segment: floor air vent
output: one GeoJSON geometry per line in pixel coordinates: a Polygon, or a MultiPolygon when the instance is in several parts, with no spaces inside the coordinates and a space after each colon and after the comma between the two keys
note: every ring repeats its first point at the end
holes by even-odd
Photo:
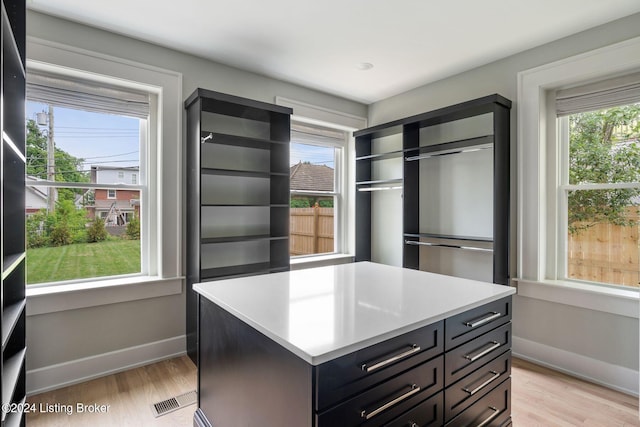
{"type": "Polygon", "coordinates": [[[197,399],[197,395],[196,391],[191,391],[181,395],[164,400],[160,402],[155,403],[151,405],[152,411],[154,416],[157,417],[161,416],[186,406],[196,403],[197,399]]]}

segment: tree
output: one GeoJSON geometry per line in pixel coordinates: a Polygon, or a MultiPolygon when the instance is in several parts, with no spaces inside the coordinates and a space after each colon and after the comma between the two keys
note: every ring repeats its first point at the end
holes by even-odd
{"type": "MultiPolygon", "coordinates": [[[[39,128],[34,120],[30,119],[27,122],[27,135],[26,139],[27,153],[27,159],[26,170],[27,175],[42,179],[47,179],[47,150],[48,142],[47,137],[39,128]]],[[[55,181],[60,182],[89,182],[89,175],[81,169],[85,159],[75,157],[63,150],[56,147],[54,153],[55,167],[54,171],[55,181]]],[[[58,189],[58,200],[74,200],[76,194],[82,194],[82,189],[63,189],[58,189]]]]}
{"type": "MultiPolygon", "coordinates": [[[[640,104],[636,104],[597,111],[570,115],[569,184],[636,182],[640,182],[640,104]]],[[[572,234],[604,222],[624,226],[634,226],[638,222],[628,216],[628,207],[639,205],[640,189],[614,189],[612,190],[583,190],[570,192],[568,199],[568,227],[572,234]]]]}

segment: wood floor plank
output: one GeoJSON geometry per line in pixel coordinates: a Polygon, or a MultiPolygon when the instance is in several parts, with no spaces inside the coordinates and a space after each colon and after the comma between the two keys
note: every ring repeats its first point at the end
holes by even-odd
{"type": "MultiPolygon", "coordinates": [[[[101,378],[84,383],[29,397],[28,403],[56,405],[74,405],[74,412],[71,416],[63,412],[53,413],[31,413],[26,417],[29,427],[133,426],[168,427],[192,427],[195,404],[156,418],[152,414],[150,404],[197,389],[196,368],[187,356],[183,356],[101,378]],[[75,413],[76,402],[110,404],[109,413],[75,413]]],[[[638,415],[638,398],[615,391],[518,359],[514,358],[512,369],[512,418],[514,427],[623,427],[640,426],[638,415]]]]}

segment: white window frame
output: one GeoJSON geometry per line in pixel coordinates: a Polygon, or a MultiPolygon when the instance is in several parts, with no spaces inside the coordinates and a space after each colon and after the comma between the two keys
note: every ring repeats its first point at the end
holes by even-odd
{"type": "MultiPolygon", "coordinates": [[[[27,37],[28,67],[51,73],[63,73],[112,85],[128,87],[153,94],[150,101],[150,114],[153,126],[149,126],[149,152],[140,154],[141,158],[150,159],[146,169],[148,176],[148,200],[140,200],[141,205],[155,212],[143,226],[147,239],[142,250],[147,263],[144,274],[108,279],[98,278],[90,282],[70,283],[53,286],[27,287],[27,316],[178,294],[182,292],[184,278],[183,273],[182,202],[182,126],[182,74],[175,72],[32,37],[27,37]]],[[[145,177],[141,176],[139,181],[145,181],[145,177]]]]}
{"type": "Polygon", "coordinates": [[[342,223],[343,244],[342,253],[321,256],[292,258],[291,263],[291,270],[317,266],[332,265],[354,261],[355,255],[355,138],[353,138],[353,131],[367,127],[367,119],[362,117],[284,97],[276,96],[274,101],[278,105],[285,106],[293,109],[292,121],[311,124],[346,131],[347,135],[347,143],[343,155],[346,165],[342,172],[343,180],[342,184],[343,206],[344,204],[342,223]]]}
{"type": "Polygon", "coordinates": [[[345,253],[345,241],[344,224],[346,216],[344,212],[346,208],[344,201],[344,171],[347,167],[345,153],[348,141],[348,136],[345,133],[343,141],[329,142],[327,138],[320,137],[316,138],[312,134],[306,138],[298,140],[291,139],[291,143],[296,143],[321,147],[334,148],[334,191],[326,191],[290,190],[290,197],[295,196],[307,196],[330,197],[334,197],[334,250],[330,252],[292,256],[291,259],[302,258],[319,257],[334,254],[341,254],[345,253]]]}
{"type": "Polygon", "coordinates": [[[640,317],[638,311],[639,292],[635,290],[573,282],[559,279],[557,244],[559,235],[556,183],[560,182],[559,153],[556,142],[557,133],[554,90],[582,83],[599,80],[640,70],[640,36],[629,40],[518,73],[518,128],[517,147],[518,185],[517,276],[516,280],[519,295],[636,318],[640,317]]]}
{"type": "Polygon", "coordinates": [[[640,182],[634,182],[571,184],[569,182],[569,148],[570,141],[569,116],[565,116],[556,118],[559,166],[559,180],[557,184],[557,217],[558,231],[557,252],[558,256],[557,273],[558,280],[565,280],[584,284],[589,283],[600,286],[624,286],[600,282],[592,282],[581,280],[568,278],[568,196],[571,191],[598,190],[609,190],[627,188],[640,189],[640,182]]]}
{"type": "MultiPolygon", "coordinates": [[[[117,190],[113,188],[108,188],[107,191],[107,199],[117,199],[117,190]],[[113,191],[113,196],[112,194],[113,191]]],[[[93,188],[100,188],[98,187],[90,187],[93,188]]],[[[136,189],[138,189],[137,187],[136,189]]]]}

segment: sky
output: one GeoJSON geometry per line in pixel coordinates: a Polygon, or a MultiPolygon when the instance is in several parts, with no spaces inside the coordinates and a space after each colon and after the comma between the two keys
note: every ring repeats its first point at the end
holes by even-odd
{"type": "MultiPolygon", "coordinates": [[[[84,170],[90,170],[91,165],[128,166],[139,166],[139,119],[113,115],[96,113],[54,106],[54,142],[57,147],[76,157],[85,159],[83,166],[84,170]]],[[[48,105],[29,101],[27,101],[27,119],[36,120],[36,114],[40,112],[48,112],[48,105]]],[[[48,131],[48,125],[39,127],[44,131],[48,131]]]]}
{"type": "MultiPolygon", "coordinates": [[[[92,165],[124,166],[139,166],[139,119],[77,110],[54,106],[54,140],[56,147],[61,149],[76,157],[84,159],[83,170],[90,170],[92,165]]],[[[315,164],[321,164],[334,168],[334,149],[331,148],[293,142],[290,148],[290,165],[296,164],[300,161],[306,161],[315,164]]],[[[26,114],[28,119],[36,120],[36,114],[40,112],[49,112],[46,104],[28,101],[26,114]]],[[[39,128],[46,132],[49,126],[44,125],[39,128]]]]}

